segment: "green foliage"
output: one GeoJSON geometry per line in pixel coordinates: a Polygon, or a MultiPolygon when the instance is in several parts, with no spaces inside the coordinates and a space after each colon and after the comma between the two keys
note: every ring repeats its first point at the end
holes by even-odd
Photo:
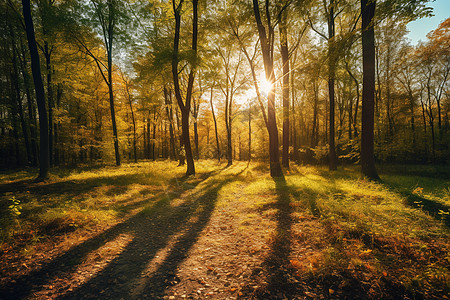
{"type": "Polygon", "coordinates": [[[22,214],[21,213],[22,206],[20,204],[21,202],[13,196],[14,197],[10,198],[10,204],[8,207],[10,214],[13,218],[17,217],[22,214]]]}
{"type": "Polygon", "coordinates": [[[406,20],[409,22],[420,18],[427,17],[431,16],[433,9],[426,6],[429,1],[425,0],[414,1],[406,0],[383,0],[381,1],[377,1],[377,8],[376,12],[378,19],[382,19],[394,16],[401,20],[406,20]]]}

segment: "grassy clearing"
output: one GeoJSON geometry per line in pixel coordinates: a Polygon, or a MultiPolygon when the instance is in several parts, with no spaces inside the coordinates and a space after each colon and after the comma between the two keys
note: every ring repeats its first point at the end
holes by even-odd
{"type": "Polygon", "coordinates": [[[142,163],[138,165],[129,164],[121,167],[106,167],[92,170],[68,172],[67,170],[54,170],[49,180],[43,183],[33,183],[32,173],[27,171],[4,175],[0,177],[2,181],[0,203],[1,223],[0,240],[3,248],[18,245],[27,251],[31,250],[33,244],[50,236],[61,235],[80,229],[98,226],[106,227],[121,220],[123,216],[143,207],[155,198],[165,193],[168,185],[178,177],[182,177],[182,170],[176,167],[175,163],[165,162],[158,163],[142,163]],[[13,206],[13,199],[17,203],[15,212],[13,206]]]}
{"type": "MultiPolygon", "coordinates": [[[[196,166],[199,175],[183,178],[184,169],[171,162],[149,162],[77,172],[55,171],[47,183],[33,183],[29,172],[12,173],[0,175],[1,249],[4,262],[11,253],[21,253],[18,258],[23,259],[42,250],[45,243],[67,244],[66,251],[73,244],[81,243],[91,231],[100,232],[141,212],[152,220],[163,222],[167,215],[167,232],[173,219],[181,224],[178,232],[172,234],[166,250],[159,251],[170,258],[170,247],[176,248],[181,243],[186,252],[179,261],[178,269],[189,268],[189,274],[195,273],[199,264],[208,264],[203,278],[216,274],[221,269],[240,274],[237,286],[215,279],[218,291],[240,298],[304,295],[313,298],[327,297],[382,298],[406,297],[443,298],[450,290],[450,255],[448,214],[450,205],[450,181],[445,169],[426,167],[422,176],[418,167],[385,167],[381,169],[382,182],[376,183],[361,179],[357,167],[345,167],[336,172],[329,172],[325,167],[293,166],[283,179],[272,180],[264,166],[257,163],[237,163],[229,169],[212,161],[199,161],[196,166]],[[214,249],[219,254],[205,262],[205,249],[214,249]]],[[[176,293],[167,287],[161,294],[176,293]]]]}

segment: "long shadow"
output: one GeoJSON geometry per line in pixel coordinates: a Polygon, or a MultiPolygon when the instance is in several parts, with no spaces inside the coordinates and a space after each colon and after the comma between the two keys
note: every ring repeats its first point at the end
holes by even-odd
{"type": "Polygon", "coordinates": [[[200,197],[189,204],[188,211],[184,210],[186,206],[181,207],[182,214],[174,214],[174,218],[164,219],[155,216],[133,228],[134,239],[119,256],[98,274],[76,290],[65,295],[59,299],[93,299],[97,298],[108,299],[118,299],[128,297],[134,299],[162,299],[167,288],[179,280],[176,274],[177,267],[187,258],[189,250],[197,241],[202,231],[208,222],[214,209],[220,189],[226,184],[237,179],[233,176],[218,183],[210,183],[203,189],[207,191],[200,197]],[[167,245],[168,238],[178,232],[183,232],[168,253],[163,262],[159,264],[156,270],[150,274],[146,267],[155,258],[156,252],[167,245]],[[191,224],[188,222],[193,216],[197,220],[191,224]],[[161,234],[166,238],[161,240],[161,234]]]}
{"type": "MultiPolygon", "coordinates": [[[[152,174],[124,174],[126,175],[103,176],[78,180],[68,180],[51,183],[36,184],[29,180],[16,181],[12,183],[0,184],[0,218],[9,214],[9,197],[5,197],[8,193],[12,193],[22,203],[26,203],[30,199],[37,198],[46,205],[33,206],[31,209],[26,206],[22,209],[20,218],[26,219],[30,216],[34,216],[49,208],[53,208],[58,207],[65,203],[81,203],[87,199],[89,193],[92,193],[93,189],[103,186],[110,186],[110,189],[105,192],[105,196],[112,196],[124,194],[128,191],[129,185],[139,183],[144,185],[151,184],[157,184],[162,181],[161,178],[157,178],[152,174]],[[20,193],[23,193],[27,191],[28,196],[22,197],[20,193]]],[[[188,185],[182,184],[189,178],[182,178],[169,181],[169,185],[176,190],[180,191],[186,188],[192,189],[196,186],[195,181],[207,178],[212,172],[201,174],[194,179],[194,183],[188,185]]],[[[134,207],[126,208],[124,204],[118,211],[122,215],[134,207]]],[[[108,210],[111,208],[109,202],[103,206],[99,204],[98,208],[104,208],[108,210]]],[[[152,192],[163,192],[162,185],[152,192]]],[[[148,202],[148,198],[140,202],[143,205],[148,202]]],[[[127,198],[124,202],[129,202],[132,198],[127,198]]]]}
{"type": "Polygon", "coordinates": [[[410,206],[415,208],[419,208],[428,213],[436,219],[442,220],[446,227],[450,229],[450,215],[448,214],[450,211],[450,206],[445,205],[441,203],[431,200],[425,198],[410,192],[404,192],[406,191],[400,193],[407,198],[407,202],[406,203],[410,206]]]}
{"type": "MultiPolygon", "coordinates": [[[[108,192],[111,196],[125,193],[131,183],[139,183],[146,184],[153,183],[151,175],[131,174],[125,175],[107,176],[78,180],[73,180],[59,181],[54,183],[36,184],[29,180],[20,181],[4,184],[0,184],[0,197],[7,195],[9,193],[26,192],[37,198],[46,201],[45,206],[35,208],[32,211],[22,210],[23,216],[30,214],[36,214],[45,209],[55,207],[66,201],[71,202],[81,202],[85,200],[85,194],[91,192],[94,188],[106,185],[113,185],[114,187],[108,192]]],[[[5,211],[6,203],[0,199],[0,214],[5,211]]],[[[27,197],[22,199],[21,197],[16,195],[17,199],[24,203],[33,197],[27,197]]]]}
{"type": "Polygon", "coordinates": [[[294,210],[291,204],[290,195],[297,201],[303,201],[312,214],[316,218],[320,218],[322,213],[319,208],[315,199],[315,192],[306,188],[301,189],[305,193],[300,193],[296,188],[288,186],[284,178],[274,178],[276,184],[277,202],[269,208],[277,208],[276,219],[277,223],[275,238],[272,243],[270,253],[264,262],[263,267],[267,275],[267,286],[254,292],[250,292],[242,297],[242,299],[311,299],[315,296],[307,296],[309,291],[315,291],[317,297],[321,296],[333,298],[328,292],[330,287],[334,287],[339,282],[345,279],[352,283],[351,287],[345,291],[348,294],[341,294],[342,299],[365,299],[369,298],[368,294],[363,290],[360,282],[350,274],[343,273],[335,275],[333,274],[317,277],[303,276],[301,284],[298,280],[298,271],[292,264],[289,259],[290,254],[292,250],[292,244],[295,238],[292,231],[292,227],[295,221],[292,215],[294,210]]]}
{"type": "MultiPolygon", "coordinates": [[[[123,233],[135,233],[135,239],[128,245],[127,249],[133,249],[133,247],[139,246],[139,253],[131,251],[131,254],[127,257],[136,257],[154,255],[158,249],[162,248],[167,242],[170,236],[177,232],[181,225],[194,211],[192,207],[188,212],[170,206],[170,196],[160,193],[160,197],[152,200],[155,204],[149,209],[143,211],[135,215],[124,222],[116,225],[94,237],[76,246],[45,264],[40,268],[16,279],[8,284],[0,287],[0,291],[1,299],[21,299],[27,297],[33,291],[36,286],[41,287],[49,283],[58,276],[65,273],[69,273],[73,271],[81,264],[88,254],[100,248],[108,242],[113,240],[123,233]]],[[[204,180],[198,180],[191,185],[197,185],[204,180]]]]}
{"type": "Polygon", "coordinates": [[[256,292],[256,298],[261,299],[281,299],[290,298],[290,296],[297,294],[298,285],[295,284],[294,275],[294,270],[291,266],[289,258],[292,242],[292,233],[291,229],[293,221],[292,215],[293,211],[290,198],[290,190],[284,177],[274,178],[276,186],[277,200],[273,207],[277,209],[277,213],[275,217],[277,224],[275,231],[275,236],[271,246],[270,254],[263,263],[263,267],[268,275],[267,286],[262,290],[256,292]]]}
{"type": "Polygon", "coordinates": [[[421,209],[422,211],[426,212],[436,219],[441,220],[446,227],[450,229],[450,206],[444,204],[433,200],[427,199],[417,194],[412,193],[409,189],[399,186],[390,182],[384,182],[385,186],[394,191],[399,193],[406,198],[406,205],[417,209],[421,209]]]}

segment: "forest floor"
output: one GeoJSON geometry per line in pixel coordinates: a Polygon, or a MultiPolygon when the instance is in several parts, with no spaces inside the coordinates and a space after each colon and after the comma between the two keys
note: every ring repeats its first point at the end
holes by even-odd
{"type": "Polygon", "coordinates": [[[448,299],[450,288],[450,217],[450,170],[445,167],[419,166],[391,166],[380,169],[382,182],[371,182],[361,179],[356,166],[340,167],[338,172],[330,172],[324,167],[302,166],[293,165],[283,178],[272,179],[264,164],[237,162],[230,167],[211,161],[196,162],[197,176],[183,177],[185,169],[174,162],[161,161],[74,171],[56,169],[47,182],[34,183],[31,170],[0,174],[0,299],[422,299],[448,299]]]}

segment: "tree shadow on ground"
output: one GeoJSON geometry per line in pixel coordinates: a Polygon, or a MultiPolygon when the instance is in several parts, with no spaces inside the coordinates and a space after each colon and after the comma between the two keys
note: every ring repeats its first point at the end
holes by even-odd
{"type": "Polygon", "coordinates": [[[290,192],[284,177],[285,176],[274,178],[277,197],[277,202],[269,206],[278,210],[275,217],[277,224],[269,255],[262,264],[265,274],[267,274],[267,285],[262,289],[256,291],[254,296],[258,299],[284,299],[296,294],[298,286],[293,279],[295,271],[291,266],[289,259],[289,255],[291,251],[292,237],[291,229],[293,222],[292,215],[293,211],[290,199],[290,192]]]}
{"type": "Polygon", "coordinates": [[[442,221],[444,225],[448,228],[450,228],[450,206],[435,200],[425,198],[422,195],[411,192],[411,188],[388,180],[382,183],[389,189],[401,195],[406,198],[405,204],[413,208],[422,210],[430,215],[437,220],[442,221]]]}
{"type": "MultiPolygon", "coordinates": [[[[163,194],[160,199],[153,199],[154,205],[135,215],[127,220],[76,246],[47,263],[37,270],[18,278],[14,281],[0,288],[1,299],[22,299],[28,297],[34,292],[43,288],[57,278],[68,278],[83,262],[90,253],[97,251],[107,243],[114,240],[122,234],[129,234],[133,236],[122,252],[102,270],[84,284],[64,296],[64,299],[102,298],[141,297],[152,299],[162,298],[169,279],[173,277],[178,264],[185,259],[190,248],[194,245],[202,230],[207,223],[214,209],[219,190],[226,184],[238,178],[234,175],[221,179],[219,183],[213,180],[207,182],[203,179],[190,181],[190,185],[206,184],[197,194],[187,196],[183,205],[175,206],[171,204],[172,197],[163,194]],[[146,272],[146,268],[155,258],[156,253],[167,246],[171,238],[177,235],[181,235],[170,250],[166,258],[153,274],[149,277],[141,276],[146,272]]],[[[208,178],[210,174],[204,174],[198,177],[208,178]]]]}
{"type": "MultiPolygon", "coordinates": [[[[315,221],[322,217],[322,212],[316,200],[319,196],[317,192],[307,187],[299,188],[287,184],[285,178],[274,178],[277,197],[276,203],[271,203],[262,208],[264,210],[276,208],[277,212],[275,218],[277,223],[269,254],[262,264],[266,285],[253,291],[249,286],[245,290],[242,299],[320,299],[324,298],[349,299],[375,299],[370,293],[371,286],[366,284],[361,278],[362,274],[352,273],[340,265],[330,262],[328,268],[304,273],[304,269],[297,269],[295,260],[291,261],[291,255],[294,243],[303,240],[297,237],[293,227],[297,221],[294,214],[296,203],[303,203],[303,208],[309,211],[315,221]]],[[[335,248],[345,252],[336,242],[338,238],[337,233],[328,230],[325,237],[325,243],[320,246],[326,248],[328,244],[335,248]]],[[[400,297],[406,292],[400,287],[385,281],[384,286],[393,298],[400,297]]],[[[341,254],[340,259],[350,261],[351,257],[341,254]]],[[[318,254],[324,249],[317,249],[318,254]]],[[[336,193],[343,191],[336,189],[336,193]]],[[[256,277],[255,275],[255,282],[259,281],[256,277]]]]}
{"type": "Polygon", "coordinates": [[[449,214],[450,210],[450,206],[445,205],[436,201],[430,200],[413,193],[404,191],[400,193],[406,198],[406,204],[414,208],[420,209],[428,213],[436,219],[440,220],[444,223],[447,228],[450,228],[450,216],[449,214]]]}

